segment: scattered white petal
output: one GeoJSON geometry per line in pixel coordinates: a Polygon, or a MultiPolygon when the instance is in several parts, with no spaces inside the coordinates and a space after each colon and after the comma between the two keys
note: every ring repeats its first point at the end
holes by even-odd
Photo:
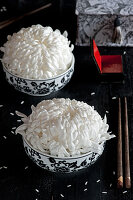
{"type": "Polygon", "coordinates": [[[84,191],[87,191],[87,188],[85,188],[84,191]]]}
{"type": "Polygon", "coordinates": [[[37,189],[34,190],[39,193],[39,190],[37,189]]]}
{"type": "Polygon", "coordinates": [[[12,134],[15,134],[14,131],[11,131],[12,134]]]}
{"type": "Polygon", "coordinates": [[[24,104],[24,101],[21,101],[21,104],[24,104]]]}
{"type": "Polygon", "coordinates": [[[64,195],[62,194],[59,195],[62,197],[64,197],[64,195]]]}
{"type": "Polygon", "coordinates": [[[0,170],[4,168],[5,169],[9,168],[6,166],[2,166],[1,168],[0,166],[0,170]]]}
{"type": "Polygon", "coordinates": [[[17,122],[21,122],[21,120],[17,120],[17,122]]]}
{"type": "Polygon", "coordinates": [[[68,188],[72,186],[73,185],[67,185],[68,188]]]}
{"type": "Polygon", "coordinates": [[[28,169],[28,165],[27,167],[26,165],[25,170],[28,169]]]}
{"type": "Polygon", "coordinates": [[[86,186],[88,183],[88,181],[86,181],[85,184],[86,186]]]}
{"type": "Polygon", "coordinates": [[[97,183],[100,182],[100,179],[96,181],[97,183]]]}
{"type": "Polygon", "coordinates": [[[0,166],[0,170],[4,168],[5,169],[9,168],[6,166],[2,166],[1,168],[0,166]]]}
{"type": "Polygon", "coordinates": [[[125,56],[126,52],[126,51],[124,51],[123,53],[125,56]]]}
{"type": "Polygon", "coordinates": [[[110,187],[112,187],[112,183],[110,183],[110,187]]]}
{"type": "Polygon", "coordinates": [[[4,170],[5,169],[9,168],[7,166],[3,166],[4,170]]]}
{"type": "Polygon", "coordinates": [[[16,129],[16,127],[12,127],[12,130],[16,129]]]}
{"type": "Polygon", "coordinates": [[[106,194],[108,193],[104,191],[101,193],[106,194]]]}
{"type": "Polygon", "coordinates": [[[5,139],[7,139],[7,137],[5,136],[2,137],[5,139]]]}
{"type": "Polygon", "coordinates": [[[2,8],[2,11],[7,11],[7,9],[4,5],[2,8]]]}
{"type": "Polygon", "coordinates": [[[123,194],[127,193],[127,191],[123,191],[123,194]]]}
{"type": "Polygon", "coordinates": [[[95,95],[95,92],[92,92],[91,95],[95,95]]]}
{"type": "Polygon", "coordinates": [[[115,171],[113,171],[113,175],[115,175],[115,171]]]}
{"type": "Polygon", "coordinates": [[[109,113],[109,111],[106,111],[106,113],[109,113]]]}
{"type": "Polygon", "coordinates": [[[11,113],[9,114],[13,116],[14,114],[15,113],[11,113]]]}
{"type": "Polygon", "coordinates": [[[112,99],[116,99],[116,97],[112,97],[112,99]]]}
{"type": "Polygon", "coordinates": [[[3,107],[3,105],[0,105],[0,107],[3,107]]]}

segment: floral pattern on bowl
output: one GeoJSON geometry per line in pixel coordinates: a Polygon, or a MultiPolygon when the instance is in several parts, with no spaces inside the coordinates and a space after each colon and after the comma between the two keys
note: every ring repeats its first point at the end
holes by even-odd
{"type": "Polygon", "coordinates": [[[43,96],[48,95],[61,89],[69,82],[73,74],[74,70],[74,63],[75,61],[73,56],[71,67],[70,65],[70,67],[67,71],[62,74],[52,78],[43,80],[34,80],[22,78],[15,75],[11,73],[3,66],[3,69],[5,73],[7,81],[8,81],[10,85],[15,86],[13,87],[21,92],[26,93],[33,96],[43,96]]]}
{"type": "Polygon", "coordinates": [[[76,157],[70,157],[60,158],[39,152],[38,150],[33,149],[33,148],[23,137],[23,142],[25,151],[26,153],[32,161],[42,168],[48,170],[48,171],[57,172],[67,173],[79,171],[80,170],[86,168],[95,163],[95,162],[100,156],[103,152],[102,150],[101,154],[96,153],[92,152],[87,153],[76,157]]]}

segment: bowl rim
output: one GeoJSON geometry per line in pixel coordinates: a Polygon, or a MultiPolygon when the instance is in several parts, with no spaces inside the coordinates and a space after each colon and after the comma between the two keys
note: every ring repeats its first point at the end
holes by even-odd
{"type": "MultiPolygon", "coordinates": [[[[68,160],[82,158],[94,153],[96,152],[88,152],[77,156],[67,157],[59,157],[55,156],[45,153],[41,152],[40,150],[36,149],[30,144],[29,143],[23,135],[22,134],[23,144],[25,142],[30,148],[42,155],[48,157],[61,160],[68,160]]],[[[99,154],[100,153],[95,153],[99,156],[102,155],[102,154],[104,150],[104,146],[105,146],[103,142],[103,151],[99,154]]]]}
{"type": "Polygon", "coordinates": [[[63,73],[51,78],[45,79],[30,79],[19,76],[14,74],[7,69],[4,63],[2,63],[3,69],[11,75],[17,78],[19,78],[23,79],[27,81],[31,81],[35,82],[38,81],[36,82],[41,81],[46,81],[53,80],[62,76],[66,74],[70,69],[74,67],[75,59],[74,55],[72,53],[72,58],[71,63],[69,68],[64,72],[63,73]]]}

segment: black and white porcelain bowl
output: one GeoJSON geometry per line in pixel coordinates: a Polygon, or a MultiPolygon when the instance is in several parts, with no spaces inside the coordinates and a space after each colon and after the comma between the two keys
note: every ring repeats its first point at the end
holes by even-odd
{"type": "Polygon", "coordinates": [[[93,164],[94,164],[97,159],[102,155],[103,151],[102,150],[101,154],[95,153],[90,152],[79,156],[71,157],[67,157],[61,158],[42,153],[40,151],[33,148],[23,136],[23,140],[24,148],[26,153],[32,161],[42,168],[52,172],[59,172],[66,173],[75,172],[88,167],[93,164]]]}
{"type": "Polygon", "coordinates": [[[10,85],[15,86],[13,87],[21,92],[26,93],[33,96],[43,96],[48,95],[61,89],[69,82],[73,74],[74,70],[74,66],[75,60],[74,56],[73,56],[71,65],[70,65],[69,69],[65,72],[55,77],[47,79],[41,80],[28,79],[20,77],[16,75],[15,75],[8,71],[6,67],[4,65],[3,67],[4,73],[5,71],[6,78],[10,85]]]}

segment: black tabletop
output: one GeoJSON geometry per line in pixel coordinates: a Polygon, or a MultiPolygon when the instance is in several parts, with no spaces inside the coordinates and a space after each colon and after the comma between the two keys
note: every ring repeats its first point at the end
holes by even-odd
{"type": "MultiPolygon", "coordinates": [[[[133,199],[132,188],[128,190],[124,187],[123,189],[117,189],[116,185],[117,175],[117,166],[116,164],[117,160],[117,127],[118,121],[117,117],[118,111],[118,97],[127,96],[128,104],[129,135],[130,137],[130,154],[131,178],[133,178],[133,158],[132,154],[133,150],[133,133],[132,135],[133,128],[132,124],[133,120],[133,99],[132,95],[133,89],[133,48],[111,48],[101,47],[100,50],[102,54],[119,54],[124,55],[124,63],[126,70],[126,74],[124,83],[99,82],[91,72],[91,65],[89,64],[88,47],[75,47],[74,53],[75,59],[75,70],[71,81],[61,90],[51,95],[42,97],[36,97],[21,93],[8,84],[1,66],[0,71],[0,152],[0,200],[52,200],[52,195],[54,200],[58,200],[62,199],[67,200],[117,200],[129,200],[133,199]],[[68,174],[53,173],[40,168],[33,163],[28,157],[24,151],[21,135],[15,135],[15,130],[21,123],[15,113],[16,110],[24,113],[27,115],[31,113],[31,105],[37,105],[40,101],[45,99],[60,98],[60,97],[74,99],[85,102],[94,107],[103,118],[106,113],[110,131],[116,135],[116,137],[106,143],[105,149],[101,157],[91,166],[81,171],[68,174]]],[[[2,34],[1,43],[5,40],[6,36],[10,31],[6,28],[2,34]]],[[[13,26],[12,32],[16,30],[15,25],[13,26]]]]}
{"type": "Polygon", "coordinates": [[[111,97],[121,97],[126,95],[128,98],[128,111],[129,123],[130,147],[131,177],[132,175],[132,167],[133,163],[132,154],[132,131],[133,127],[132,124],[133,116],[132,109],[133,105],[132,90],[132,75],[133,71],[132,64],[133,60],[132,55],[132,49],[123,49],[125,50],[117,49],[110,49],[100,48],[103,53],[121,52],[126,51],[126,67],[129,68],[125,83],[105,83],[97,82],[92,76],[87,63],[87,52],[88,48],[75,47],[75,71],[71,80],[62,90],[51,95],[43,97],[35,97],[24,94],[17,91],[6,82],[4,74],[1,67],[0,82],[0,90],[1,92],[0,105],[4,105],[0,109],[0,199],[5,200],[16,200],[43,199],[48,200],[52,199],[84,200],[91,199],[89,200],[112,199],[110,200],[119,199],[132,199],[133,197],[132,192],[131,194],[132,189],[128,190],[124,188],[121,190],[117,189],[116,184],[116,180],[117,138],[111,140],[107,142],[105,149],[102,155],[95,164],[81,171],[68,174],[62,174],[49,172],[38,167],[29,159],[24,151],[21,135],[15,135],[14,132],[21,122],[16,121],[20,119],[14,114],[16,110],[23,112],[27,115],[31,113],[31,105],[35,105],[39,102],[44,99],[60,98],[61,97],[83,101],[94,107],[103,118],[106,113],[111,132],[112,131],[117,137],[117,100],[111,97]]]}

